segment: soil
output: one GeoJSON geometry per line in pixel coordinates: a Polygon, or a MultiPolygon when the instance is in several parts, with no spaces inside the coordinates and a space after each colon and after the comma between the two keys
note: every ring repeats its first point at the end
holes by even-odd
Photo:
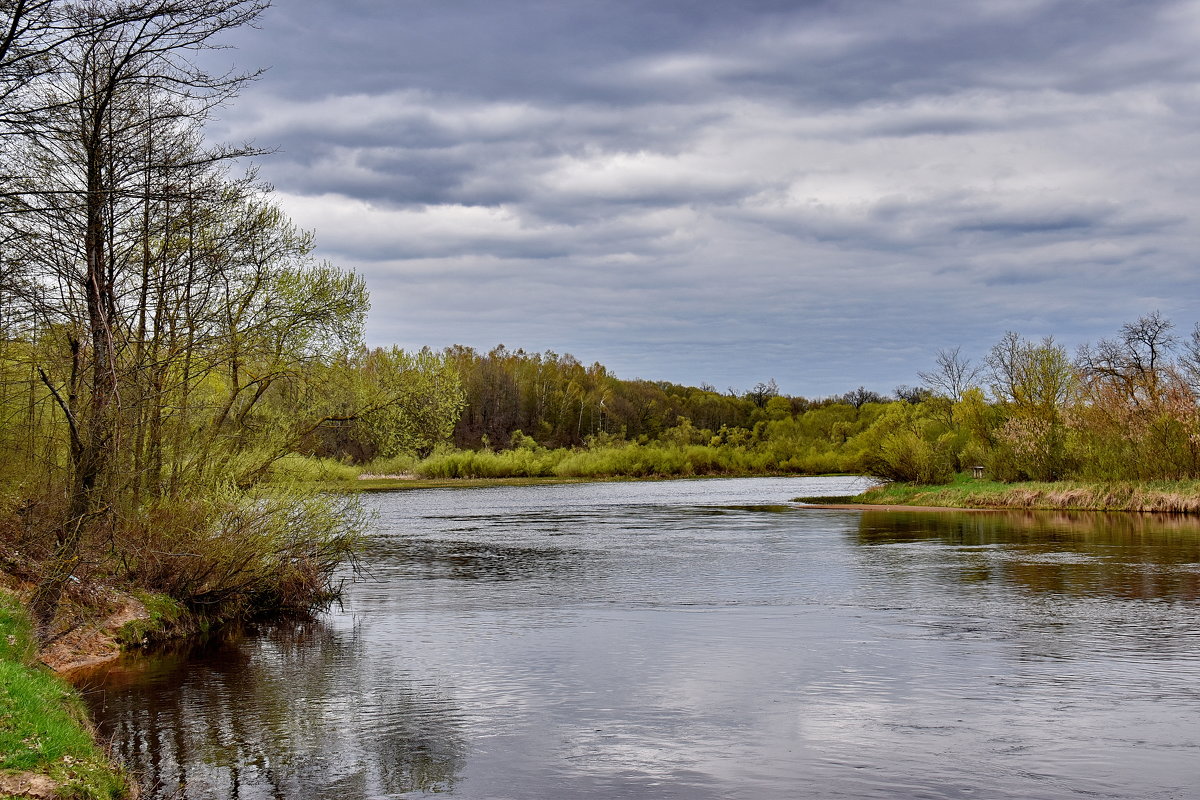
{"type": "Polygon", "coordinates": [[[58,673],[65,673],[115,660],[121,652],[117,637],[123,626],[133,621],[149,619],[150,615],[142,603],[127,595],[111,592],[99,610],[82,611],[74,607],[68,607],[57,621],[64,629],[39,654],[43,663],[58,673]]]}
{"type": "Polygon", "coordinates": [[[58,797],[58,784],[47,776],[28,772],[0,772],[0,797],[7,798],[29,798],[33,800],[53,800],[58,797]]]}

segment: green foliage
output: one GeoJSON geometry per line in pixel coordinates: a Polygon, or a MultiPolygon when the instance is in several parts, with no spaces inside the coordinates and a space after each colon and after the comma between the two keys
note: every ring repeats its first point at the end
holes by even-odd
{"type": "Polygon", "coordinates": [[[275,484],[327,482],[336,481],[355,480],[362,471],[361,468],[350,466],[335,460],[303,456],[292,453],[284,456],[272,462],[266,476],[270,483],[275,484]]]}
{"type": "Polygon", "coordinates": [[[858,462],[866,473],[888,480],[909,483],[946,483],[952,478],[959,437],[946,423],[941,398],[930,398],[916,404],[897,402],[887,405],[869,427],[848,443],[846,448],[858,452],[858,462]]]}
{"type": "Polygon", "coordinates": [[[460,378],[453,366],[444,356],[435,354],[427,348],[413,354],[394,347],[367,352],[361,359],[361,369],[369,380],[375,396],[363,405],[369,409],[355,420],[355,435],[361,440],[364,453],[370,452],[375,457],[393,457],[405,453],[414,453],[423,456],[430,454],[436,445],[448,439],[458,420],[465,402],[460,378]]]}
{"type": "MultiPolygon", "coordinates": [[[[661,438],[668,429],[677,427],[683,417],[694,430],[716,431],[724,426],[750,428],[757,408],[752,400],[719,393],[707,388],[686,387],[662,382],[619,380],[599,364],[585,365],[570,355],[528,353],[499,346],[484,355],[465,347],[450,348],[445,354],[461,376],[466,403],[453,435],[453,444],[460,449],[477,449],[487,440],[493,443],[507,443],[516,429],[548,448],[585,446],[591,436],[611,436],[630,441],[648,441],[661,438]]],[[[777,414],[791,402],[781,397],[770,413],[777,414]]]]}
{"type": "MultiPolygon", "coordinates": [[[[284,487],[272,487],[248,494],[228,487],[223,494],[160,502],[146,508],[124,528],[118,544],[125,555],[123,569],[128,580],[152,592],[161,593],[195,613],[220,619],[278,614],[305,614],[330,599],[336,591],[335,574],[338,566],[356,553],[367,520],[354,496],[318,494],[284,487]]],[[[170,614],[170,606],[162,607],[161,614],[170,614]]]]}
{"type": "Polygon", "coordinates": [[[519,429],[513,432],[510,438],[509,447],[510,450],[526,450],[533,451],[538,449],[538,445],[536,441],[533,437],[527,436],[519,429]]]}
{"type": "Polygon", "coordinates": [[[566,449],[542,450],[520,448],[499,452],[487,451],[447,451],[436,453],[416,465],[414,473],[425,478],[498,478],[521,477],[546,477],[554,475],[557,465],[570,455],[566,449]]]}
{"type": "Polygon", "coordinates": [[[853,499],[856,503],[994,509],[1045,509],[1154,512],[1161,513],[1200,513],[1200,481],[1092,482],[1057,481],[1053,482],[1008,482],[974,479],[965,475],[958,475],[951,486],[937,487],[903,484],[892,484],[873,488],[853,499]]]}
{"type": "Polygon", "coordinates": [[[115,637],[122,646],[141,646],[170,637],[184,620],[189,620],[188,612],[184,605],[170,596],[136,589],[132,594],[144,605],[149,618],[132,620],[124,625],[115,637]]]}

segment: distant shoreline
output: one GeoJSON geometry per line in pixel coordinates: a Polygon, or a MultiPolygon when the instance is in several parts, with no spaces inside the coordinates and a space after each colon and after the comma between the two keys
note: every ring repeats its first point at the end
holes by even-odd
{"type": "Polygon", "coordinates": [[[1159,513],[1200,515],[1200,480],[1129,482],[1084,482],[1080,481],[1001,483],[960,476],[952,485],[931,485],[890,484],[873,488],[845,503],[830,504],[851,508],[892,510],[937,509],[970,511],[989,510],[1038,510],[1159,513]]]}

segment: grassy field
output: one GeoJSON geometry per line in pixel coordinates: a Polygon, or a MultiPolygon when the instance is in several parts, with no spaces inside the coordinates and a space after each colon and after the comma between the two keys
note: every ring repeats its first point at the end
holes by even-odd
{"type": "Polygon", "coordinates": [[[943,486],[926,486],[894,483],[874,488],[853,498],[853,502],[865,504],[931,506],[958,508],[1038,509],[1155,512],[1164,513],[1200,513],[1200,481],[1167,481],[1088,483],[1071,481],[1007,483],[975,479],[960,473],[951,484],[943,486]]]}
{"type": "Polygon", "coordinates": [[[129,795],[129,783],[126,775],[112,765],[94,742],[83,705],[70,686],[41,665],[37,660],[29,619],[20,603],[10,594],[0,591],[0,796],[21,796],[29,785],[52,786],[56,797],[84,800],[121,798],[129,795]]]}

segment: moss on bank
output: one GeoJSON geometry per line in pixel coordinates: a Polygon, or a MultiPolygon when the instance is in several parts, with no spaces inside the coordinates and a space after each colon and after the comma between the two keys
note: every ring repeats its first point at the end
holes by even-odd
{"type": "Polygon", "coordinates": [[[86,800],[129,797],[131,785],[126,774],[111,763],[94,741],[83,703],[70,687],[38,662],[30,621],[21,604],[10,594],[0,591],[0,796],[36,796],[51,792],[53,797],[86,800]]]}
{"type": "Polygon", "coordinates": [[[853,498],[853,503],[877,505],[903,505],[960,508],[1030,509],[1151,512],[1200,514],[1200,480],[1132,482],[1082,482],[1076,481],[1005,483],[974,479],[960,473],[950,485],[932,486],[893,483],[873,488],[853,498]]]}

